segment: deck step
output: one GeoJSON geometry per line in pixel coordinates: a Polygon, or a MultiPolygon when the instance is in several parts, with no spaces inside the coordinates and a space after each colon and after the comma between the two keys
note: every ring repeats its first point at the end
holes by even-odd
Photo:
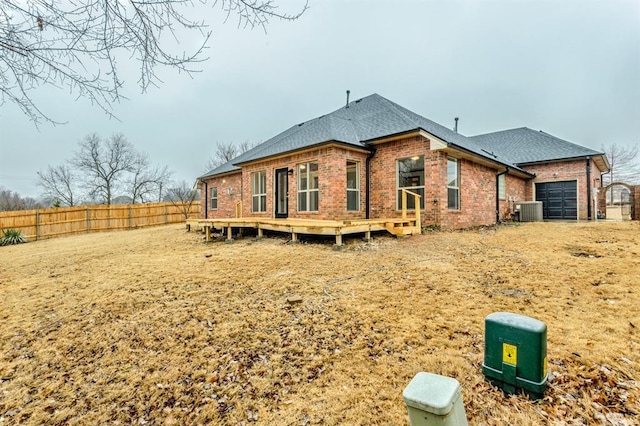
{"type": "Polygon", "coordinates": [[[391,222],[387,222],[385,225],[386,230],[396,236],[415,235],[422,233],[420,227],[416,226],[414,221],[395,221],[391,222]]]}

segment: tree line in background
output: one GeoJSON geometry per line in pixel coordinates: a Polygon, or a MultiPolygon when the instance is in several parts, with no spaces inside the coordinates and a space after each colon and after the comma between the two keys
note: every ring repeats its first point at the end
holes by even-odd
{"type": "MultiPolygon", "coordinates": [[[[171,182],[171,173],[167,166],[155,165],[151,163],[147,154],[139,151],[121,134],[115,134],[106,139],[92,133],[78,143],[79,148],[72,158],[59,165],[50,165],[45,169],[38,172],[38,185],[42,191],[42,196],[39,200],[29,197],[23,197],[16,192],[0,187],[0,211],[25,210],[86,204],[130,204],[163,201],[185,204],[190,204],[199,198],[199,191],[186,181],[171,182]]],[[[204,166],[203,173],[207,173],[252,148],[256,145],[247,141],[237,144],[230,142],[220,142],[216,144],[212,155],[204,166]]]]}
{"type": "Polygon", "coordinates": [[[90,200],[97,204],[112,204],[116,196],[127,196],[131,203],[141,203],[162,200],[162,192],[169,182],[171,174],[167,166],[152,165],[147,154],[136,150],[123,134],[114,134],[106,139],[92,133],[79,142],[79,148],[73,157],[61,165],[53,166],[49,165],[45,170],[38,172],[39,184],[45,197],[57,201],[60,205],[73,206],[81,202],[90,200]]]}
{"type": "Polygon", "coordinates": [[[42,191],[42,199],[38,200],[28,197],[21,197],[18,193],[0,187],[0,211],[21,210],[50,207],[73,206],[84,204],[130,204],[166,201],[181,203],[196,201],[199,193],[193,186],[185,181],[172,183],[169,167],[152,164],[147,154],[139,151],[121,134],[115,134],[107,138],[103,138],[93,133],[80,141],[74,156],[60,165],[50,165],[44,170],[38,172],[38,185],[42,191]]]}

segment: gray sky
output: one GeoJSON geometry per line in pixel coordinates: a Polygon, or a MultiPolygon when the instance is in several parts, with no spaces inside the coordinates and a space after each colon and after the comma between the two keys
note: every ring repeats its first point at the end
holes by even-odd
{"type": "MultiPolygon", "coordinates": [[[[39,196],[36,172],[71,158],[79,140],[91,132],[106,136],[122,131],[137,149],[148,153],[154,163],[165,164],[174,172],[174,179],[192,181],[200,175],[217,142],[261,142],[298,123],[343,107],[347,88],[353,100],[376,93],[445,126],[453,127],[454,116],[460,117],[459,133],[471,135],[525,126],[598,150],[603,144],[634,145],[640,143],[640,0],[516,0],[346,1],[310,0],[310,9],[296,22],[271,21],[267,31],[238,29],[234,20],[223,24],[223,13],[211,8],[206,19],[214,33],[201,72],[192,79],[169,70],[160,71],[165,84],[140,95],[135,72],[125,73],[125,95],[131,99],[113,107],[121,122],[111,119],[84,99],[77,100],[63,90],[44,89],[38,92],[39,106],[54,119],[70,122],[60,126],[42,125],[39,130],[14,105],[6,104],[0,108],[0,185],[26,196],[39,196]]],[[[301,2],[276,0],[284,11],[293,11],[301,2]]]]}

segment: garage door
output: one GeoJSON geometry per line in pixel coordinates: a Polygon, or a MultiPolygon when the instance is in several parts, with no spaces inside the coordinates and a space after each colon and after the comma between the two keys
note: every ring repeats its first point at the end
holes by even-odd
{"type": "Polygon", "coordinates": [[[543,201],[543,219],[552,219],[577,220],[577,181],[573,181],[569,181],[542,183],[536,183],[536,201],[543,201]]]}

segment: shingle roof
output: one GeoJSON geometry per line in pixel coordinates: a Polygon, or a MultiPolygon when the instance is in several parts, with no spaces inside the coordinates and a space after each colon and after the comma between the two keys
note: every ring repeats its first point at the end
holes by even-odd
{"type": "Polygon", "coordinates": [[[525,127],[468,137],[488,151],[500,152],[502,156],[512,163],[520,165],[524,164],[590,156],[599,156],[604,154],[602,153],[567,141],[541,131],[536,131],[525,127]]]}
{"type": "Polygon", "coordinates": [[[363,148],[368,143],[384,137],[422,129],[449,144],[488,159],[517,169],[517,167],[499,154],[489,153],[473,140],[423,117],[377,94],[351,102],[346,106],[330,113],[296,125],[259,145],[201,177],[217,175],[237,170],[240,164],[332,141],[339,142],[363,148]]]}

